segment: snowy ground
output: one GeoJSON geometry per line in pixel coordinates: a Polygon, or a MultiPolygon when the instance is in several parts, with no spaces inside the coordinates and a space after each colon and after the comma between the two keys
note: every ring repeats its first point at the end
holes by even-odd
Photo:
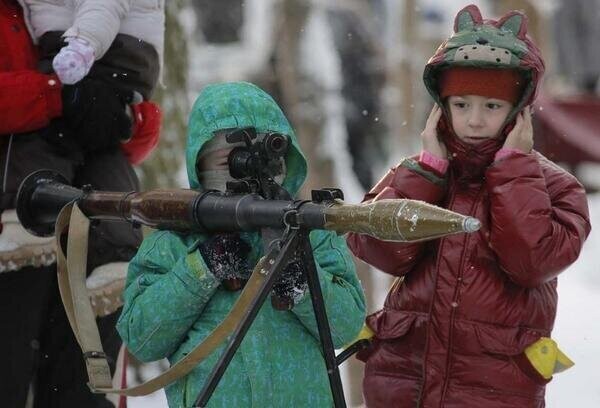
{"type": "MultiPolygon", "coordinates": [[[[557,375],[547,388],[547,408],[578,407],[600,407],[600,389],[598,385],[597,374],[600,364],[600,194],[590,195],[589,200],[593,230],[578,261],[559,277],[559,309],[553,336],[563,351],[577,363],[572,369],[557,375]]],[[[163,391],[146,397],[128,398],[129,408],[158,408],[167,406],[163,391]]],[[[150,366],[145,374],[152,376],[156,375],[155,367],[150,366]]]]}
{"type": "Polygon", "coordinates": [[[547,388],[547,404],[549,408],[564,407],[600,407],[600,389],[597,378],[600,361],[600,194],[589,196],[590,209],[592,220],[592,231],[577,262],[559,278],[559,308],[553,336],[565,353],[573,359],[576,365],[571,369],[556,376],[547,388]]]}

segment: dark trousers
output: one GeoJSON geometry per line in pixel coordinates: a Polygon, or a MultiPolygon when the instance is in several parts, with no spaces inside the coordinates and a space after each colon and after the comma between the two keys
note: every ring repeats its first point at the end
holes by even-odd
{"type": "MultiPolygon", "coordinates": [[[[104,396],[91,393],[87,385],[88,380],[82,353],[73,334],[64,310],[58,290],[55,265],[40,268],[28,267],[0,274],[0,407],[21,408],[25,406],[29,385],[34,384],[35,408],[105,408],[114,406],[104,396]]],[[[49,169],[62,173],[73,186],[91,185],[93,189],[109,191],[133,191],[139,189],[137,177],[120,149],[100,152],[63,155],[44,139],[35,134],[14,135],[10,144],[5,138],[0,149],[0,171],[2,183],[2,209],[14,208],[14,197],[20,183],[32,170],[49,169]]],[[[103,221],[93,224],[90,230],[88,261],[88,274],[97,266],[112,262],[129,261],[137,250],[142,238],[141,231],[128,223],[103,221]]],[[[121,343],[115,327],[120,310],[98,321],[102,342],[113,369],[121,343]]]]}
{"type": "MultiPolygon", "coordinates": [[[[0,361],[0,393],[3,407],[24,408],[30,384],[33,385],[35,408],[57,408],[84,407],[113,408],[113,404],[107,400],[104,395],[91,393],[87,385],[87,373],[81,351],[69,324],[59,295],[55,265],[40,268],[28,267],[0,275],[0,325],[3,333],[0,337],[0,350],[2,350],[0,361]]],[[[114,372],[115,362],[121,343],[115,326],[120,310],[113,314],[97,320],[104,348],[108,356],[112,372],[114,372]]]]}

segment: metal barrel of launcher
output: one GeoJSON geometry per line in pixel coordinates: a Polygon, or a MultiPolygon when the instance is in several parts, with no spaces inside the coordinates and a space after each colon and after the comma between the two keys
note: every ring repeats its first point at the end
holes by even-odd
{"type": "Polygon", "coordinates": [[[351,232],[369,235],[382,240],[409,242],[433,239],[452,234],[476,232],[480,227],[480,222],[475,218],[467,216],[420,201],[407,199],[389,199],[363,204],[346,204],[339,200],[328,201],[320,203],[304,202],[299,205],[284,201],[267,201],[255,196],[247,196],[239,198],[216,196],[208,196],[200,201],[196,211],[198,223],[203,225],[207,230],[252,230],[261,227],[281,228],[287,226],[300,226],[310,229],[324,229],[344,233],[351,232]]]}
{"type": "Polygon", "coordinates": [[[279,228],[294,227],[331,230],[341,233],[352,232],[369,235],[384,240],[407,242],[432,239],[456,233],[477,231],[481,225],[478,220],[424,202],[406,199],[385,200],[364,204],[346,204],[339,200],[319,202],[302,201],[266,200],[257,195],[225,195],[213,192],[204,193],[191,190],[155,190],[144,192],[107,192],[76,189],[65,184],[63,179],[52,173],[43,171],[32,175],[23,182],[18,197],[17,213],[25,228],[37,235],[49,235],[53,233],[54,222],[61,208],[71,201],[77,201],[82,211],[92,219],[123,220],[161,229],[210,232],[245,231],[255,231],[264,228],[279,228]]]}

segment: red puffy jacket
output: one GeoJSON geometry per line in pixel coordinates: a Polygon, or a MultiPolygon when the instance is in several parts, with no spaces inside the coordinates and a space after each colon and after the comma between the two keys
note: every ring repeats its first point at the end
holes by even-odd
{"type": "MultiPolygon", "coordinates": [[[[52,119],[62,114],[61,84],[56,76],[39,73],[36,69],[38,55],[24,22],[22,10],[15,0],[0,0],[0,135],[29,132],[47,126],[52,119]]],[[[152,102],[147,101],[133,106],[134,114],[133,137],[121,147],[132,164],[138,164],[151,153],[158,143],[161,121],[161,112],[159,106],[152,102]]]]}
{"type": "Polygon", "coordinates": [[[382,309],[366,320],[376,335],[372,346],[362,357],[367,360],[364,383],[364,392],[368,407],[542,407],[545,381],[526,366],[521,354],[525,348],[543,336],[550,336],[557,307],[556,276],[576,259],[590,230],[585,192],[576,179],[537,153],[510,157],[487,168],[484,180],[469,179],[459,182],[457,174],[451,174],[447,189],[415,171],[408,160],[390,171],[365,197],[365,201],[393,198],[407,198],[423,200],[480,219],[483,225],[478,233],[453,235],[427,243],[403,244],[379,241],[367,236],[350,234],[348,244],[356,256],[387,273],[405,277],[403,283],[392,288],[382,309]]]}
{"type": "MultiPolygon", "coordinates": [[[[348,244],[356,256],[386,273],[404,277],[404,282],[393,286],[386,299],[383,309],[368,317],[367,323],[375,333],[372,345],[358,356],[365,361],[364,395],[368,407],[486,407],[544,407],[545,381],[522,355],[525,348],[543,336],[550,336],[557,308],[557,275],[576,259],[590,230],[589,217],[585,191],[575,178],[536,152],[514,155],[493,163],[494,155],[504,142],[502,138],[484,142],[475,148],[460,142],[447,125],[444,116],[438,130],[452,158],[447,176],[443,179],[427,171],[414,159],[407,159],[391,170],[365,197],[365,202],[389,198],[407,198],[421,200],[479,219],[483,225],[477,233],[453,235],[425,243],[406,244],[380,241],[365,235],[349,234],[348,244]]],[[[533,55],[528,60],[535,71],[534,80],[540,77],[544,65],[533,55]]],[[[536,87],[533,82],[524,97],[531,101],[536,87]]],[[[430,60],[433,64],[446,60],[441,57],[430,60]]],[[[438,55],[444,56],[443,46],[438,55]]]]}

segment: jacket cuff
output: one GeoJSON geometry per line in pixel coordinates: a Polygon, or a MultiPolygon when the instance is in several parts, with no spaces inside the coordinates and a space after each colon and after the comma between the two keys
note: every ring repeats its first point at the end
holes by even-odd
{"type": "Polygon", "coordinates": [[[519,149],[515,148],[502,148],[497,152],[496,153],[494,159],[494,161],[498,161],[518,154],[525,154],[524,152],[519,149]]]}
{"type": "Polygon", "coordinates": [[[74,25],[68,29],[62,34],[62,38],[74,37],[88,42],[89,46],[94,50],[95,61],[103,57],[108,49],[108,46],[101,41],[98,40],[98,38],[87,30],[82,29],[82,27],[74,25]]]}
{"type": "Polygon", "coordinates": [[[420,154],[418,162],[421,167],[436,174],[437,176],[442,177],[444,176],[447,170],[449,165],[449,161],[447,159],[441,158],[426,150],[422,150],[420,154]]]}
{"type": "Polygon", "coordinates": [[[183,261],[184,268],[176,268],[176,274],[184,283],[187,288],[198,296],[205,297],[209,296],[218,288],[220,281],[213,275],[197,250],[186,255],[183,261]]]}

